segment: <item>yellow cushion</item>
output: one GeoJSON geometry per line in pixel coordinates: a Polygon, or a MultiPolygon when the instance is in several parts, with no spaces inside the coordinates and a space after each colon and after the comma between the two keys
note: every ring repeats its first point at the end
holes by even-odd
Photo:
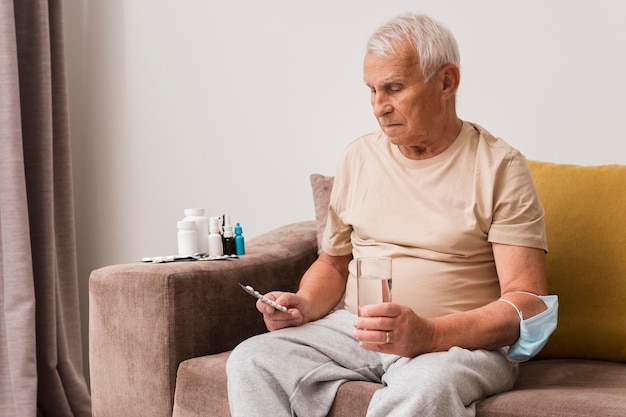
{"type": "Polygon", "coordinates": [[[549,252],[547,256],[549,293],[559,295],[559,324],[548,343],[537,358],[585,358],[626,362],[626,165],[580,166],[528,161],[540,197],[546,212],[546,224],[549,252]]]}

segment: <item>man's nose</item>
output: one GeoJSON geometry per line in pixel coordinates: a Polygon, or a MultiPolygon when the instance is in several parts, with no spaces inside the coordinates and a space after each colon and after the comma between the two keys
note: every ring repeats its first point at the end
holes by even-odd
{"type": "Polygon", "coordinates": [[[372,105],[374,114],[376,117],[380,117],[391,112],[393,110],[393,106],[389,103],[388,96],[383,93],[377,93],[372,95],[372,105]]]}

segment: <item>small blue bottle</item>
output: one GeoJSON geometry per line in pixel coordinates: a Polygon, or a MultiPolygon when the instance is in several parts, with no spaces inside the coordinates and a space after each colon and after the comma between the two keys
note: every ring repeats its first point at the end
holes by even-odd
{"type": "Polygon", "coordinates": [[[240,223],[236,223],[236,225],[234,229],[235,234],[234,238],[235,244],[235,254],[238,255],[244,255],[245,253],[245,245],[244,238],[242,234],[242,229],[240,225],[240,223]]]}

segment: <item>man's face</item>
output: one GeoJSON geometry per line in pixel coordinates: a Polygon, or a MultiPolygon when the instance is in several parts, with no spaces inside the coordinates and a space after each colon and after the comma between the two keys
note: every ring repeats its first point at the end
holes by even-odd
{"type": "Polygon", "coordinates": [[[409,47],[399,48],[400,53],[396,56],[380,57],[367,53],[364,60],[364,81],[371,90],[371,102],[375,116],[382,130],[394,144],[402,146],[419,146],[437,141],[446,121],[444,103],[442,99],[442,84],[436,74],[427,84],[424,80],[416,54],[409,47]]]}

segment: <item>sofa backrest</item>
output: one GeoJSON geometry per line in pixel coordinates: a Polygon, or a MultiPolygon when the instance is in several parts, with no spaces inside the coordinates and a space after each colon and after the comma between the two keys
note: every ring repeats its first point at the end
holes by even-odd
{"type": "Polygon", "coordinates": [[[606,360],[626,362],[626,165],[580,166],[529,161],[529,165],[540,198],[546,212],[545,218],[548,242],[548,252],[547,259],[549,292],[559,295],[559,325],[547,344],[537,358],[576,358],[606,360]]]}
{"type": "MultiPolygon", "coordinates": [[[[528,161],[535,184],[546,213],[545,217],[549,251],[547,258],[549,293],[559,295],[559,324],[549,341],[537,358],[573,358],[607,360],[626,362],[626,165],[581,166],[534,161],[528,161]]],[[[318,230],[318,248],[326,221],[330,193],[334,177],[314,174],[310,178],[313,192],[318,230]]]]}

